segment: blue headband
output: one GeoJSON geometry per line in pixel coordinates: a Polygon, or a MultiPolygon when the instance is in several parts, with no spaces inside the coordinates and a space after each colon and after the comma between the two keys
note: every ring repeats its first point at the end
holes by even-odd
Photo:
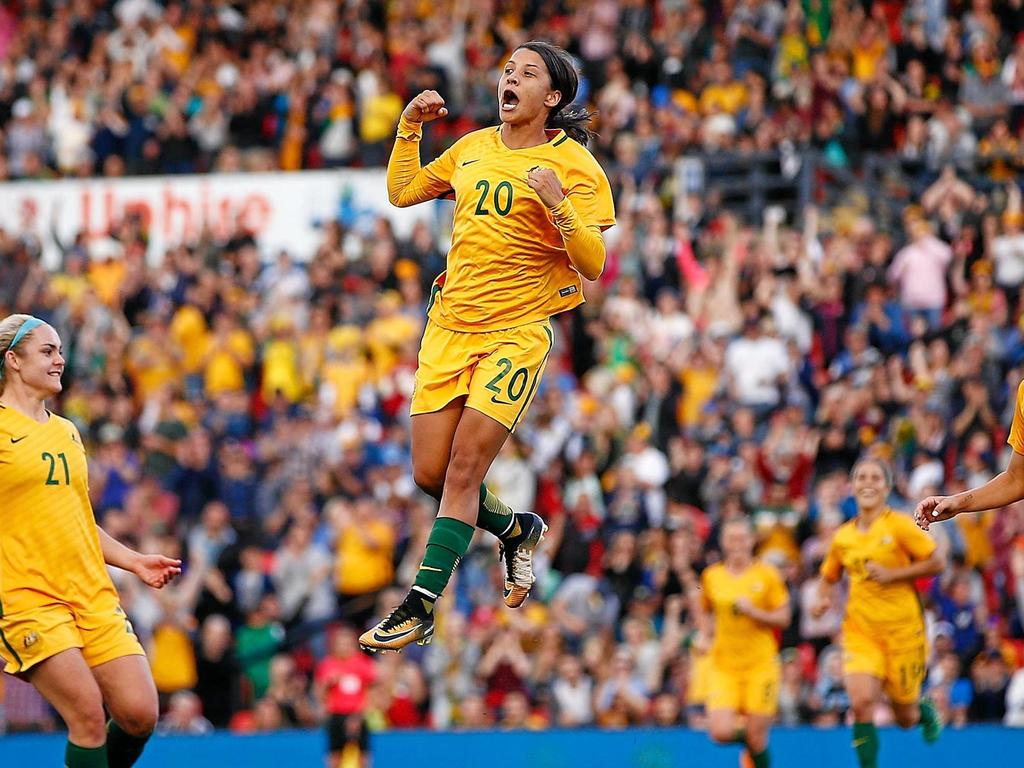
{"type": "Polygon", "coordinates": [[[45,321],[31,315],[22,325],[16,333],[11,343],[0,358],[0,378],[2,378],[6,352],[14,349],[26,335],[35,329],[45,324],[45,321]]]}

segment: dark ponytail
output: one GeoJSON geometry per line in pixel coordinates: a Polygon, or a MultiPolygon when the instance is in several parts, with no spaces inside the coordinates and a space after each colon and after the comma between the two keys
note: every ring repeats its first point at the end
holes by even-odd
{"type": "Polygon", "coordinates": [[[560,91],[561,97],[559,103],[550,111],[545,127],[563,130],[570,138],[585,146],[595,134],[587,127],[593,119],[593,113],[581,106],[572,106],[579,87],[579,77],[570,54],[562,48],[543,41],[531,41],[523,44],[518,48],[532,50],[543,59],[554,90],[560,91]]]}

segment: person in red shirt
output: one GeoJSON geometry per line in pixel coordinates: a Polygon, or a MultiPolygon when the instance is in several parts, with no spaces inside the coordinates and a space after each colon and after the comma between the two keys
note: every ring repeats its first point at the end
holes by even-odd
{"type": "Polygon", "coordinates": [[[351,627],[341,626],[334,633],[331,639],[329,655],[320,662],[315,671],[315,689],[324,709],[328,714],[327,729],[329,749],[329,768],[339,768],[346,752],[357,751],[360,766],[368,748],[368,733],[363,715],[366,705],[367,693],[376,676],[376,669],[373,661],[359,650],[356,633],[351,627]]]}

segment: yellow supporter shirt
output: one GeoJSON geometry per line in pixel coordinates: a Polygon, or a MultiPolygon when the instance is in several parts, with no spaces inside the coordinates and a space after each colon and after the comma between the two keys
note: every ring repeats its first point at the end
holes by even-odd
{"type": "Polygon", "coordinates": [[[756,559],[743,573],[737,575],[729,571],[723,563],[717,563],[705,569],[701,576],[703,608],[712,612],[715,620],[714,638],[709,654],[718,669],[735,670],[746,669],[774,661],[778,652],[778,644],[774,630],[734,610],[735,603],[741,598],[747,598],[756,607],[766,610],[775,610],[788,603],[788,593],[783,579],[775,568],[756,559]]]}
{"type": "Polygon", "coordinates": [[[735,81],[730,83],[720,84],[712,84],[706,87],[700,94],[699,107],[701,114],[708,115],[717,109],[729,115],[735,115],[747,102],[747,91],[745,85],[741,82],[735,81]]]}
{"type": "Polygon", "coordinates": [[[244,388],[244,374],[245,366],[253,361],[255,355],[254,342],[250,333],[238,327],[229,334],[225,347],[214,346],[215,340],[211,337],[207,343],[207,351],[204,375],[204,386],[207,395],[212,397],[225,392],[237,392],[244,388]]]}
{"type": "Polygon", "coordinates": [[[69,421],[52,413],[44,425],[10,407],[0,406],[0,595],[0,612],[12,616],[58,602],[88,612],[113,611],[120,603],[104,562],[97,527],[89,499],[86,454],[77,428],[69,421]]]}
{"type": "Polygon", "coordinates": [[[195,306],[186,304],[180,307],[175,313],[170,322],[169,331],[172,340],[181,352],[182,373],[193,374],[200,371],[207,347],[208,339],[207,323],[201,311],[195,306]]]}
{"type": "Polygon", "coordinates": [[[133,379],[138,399],[143,401],[167,384],[179,378],[179,371],[172,351],[160,345],[153,339],[144,335],[131,342],[128,349],[126,369],[133,379]]]}
{"type": "Polygon", "coordinates": [[[175,624],[165,623],[156,627],[153,633],[151,648],[151,665],[154,682],[158,691],[162,693],[172,693],[193,688],[197,682],[196,661],[192,643],[187,632],[175,624]]]}
{"type": "Polygon", "coordinates": [[[370,520],[357,531],[350,525],[339,533],[337,541],[337,555],[335,575],[338,593],[345,595],[361,595],[376,591],[390,584],[393,577],[393,553],[395,542],[394,528],[384,521],[370,520]]]}
{"type": "Polygon", "coordinates": [[[126,269],[123,259],[110,259],[105,261],[93,262],[88,268],[88,278],[97,296],[103,304],[110,306],[114,304],[118,297],[125,277],[126,269]]]}
{"type": "Polygon", "coordinates": [[[697,424],[700,419],[703,408],[714,394],[718,380],[718,371],[713,367],[705,367],[701,368],[687,367],[680,373],[679,378],[683,391],[679,401],[679,411],[677,415],[682,425],[693,426],[697,424]]]}
{"type": "Polygon", "coordinates": [[[262,392],[265,399],[270,400],[279,389],[289,402],[297,402],[305,392],[299,367],[299,353],[297,345],[291,340],[279,339],[268,341],[264,349],[262,392]]]}
{"type": "Polygon", "coordinates": [[[357,405],[359,393],[364,384],[371,379],[371,368],[363,357],[348,357],[343,359],[329,360],[324,364],[321,374],[321,386],[325,388],[332,403],[332,413],[337,418],[343,418],[351,413],[357,405]]]}
{"type": "Polygon", "coordinates": [[[410,205],[454,193],[456,205],[451,247],[447,257],[447,270],[438,277],[431,293],[429,317],[438,325],[449,330],[467,332],[495,331],[541,321],[583,303],[581,276],[571,265],[562,237],[548,209],[526,182],[527,172],[536,165],[553,169],[584,226],[604,229],[614,224],[614,206],[610,184],[591,152],[560,130],[548,132],[551,140],[538,146],[512,150],[504,145],[497,126],[469,133],[427,166],[419,168],[419,125],[402,119],[388,168],[388,190],[398,189],[400,205],[410,205]]]}
{"type": "Polygon", "coordinates": [[[400,351],[405,344],[420,335],[420,329],[417,323],[407,316],[397,313],[386,317],[380,317],[371,322],[366,333],[367,346],[374,364],[375,374],[378,379],[384,378],[389,374],[400,359],[400,351]]]}
{"type": "Polygon", "coordinates": [[[839,580],[843,568],[849,574],[850,588],[843,630],[853,630],[868,634],[889,632],[897,628],[901,634],[923,629],[923,617],[921,605],[912,583],[905,580],[883,585],[867,578],[865,563],[874,562],[887,568],[901,568],[931,556],[937,546],[929,535],[917,527],[911,518],[887,508],[874,521],[866,531],[860,529],[856,518],[845,523],[836,531],[820,571],[822,577],[831,584],[839,580]]]}

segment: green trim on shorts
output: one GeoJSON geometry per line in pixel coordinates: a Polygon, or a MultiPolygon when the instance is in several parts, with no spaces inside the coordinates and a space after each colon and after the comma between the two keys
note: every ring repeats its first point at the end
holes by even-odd
{"type": "Polygon", "coordinates": [[[429,313],[436,299],[437,295],[441,292],[442,288],[440,285],[435,282],[432,285],[426,309],[426,313],[429,313]]]}
{"type": "MultiPolygon", "coordinates": [[[[12,656],[20,671],[25,666],[15,650],[8,641],[1,627],[0,630],[0,640],[12,656]]],[[[2,603],[0,603],[0,618],[4,616],[2,603]]]]}
{"type": "Polygon", "coordinates": [[[510,433],[514,431],[526,409],[531,402],[542,373],[549,355],[553,347],[553,334],[549,322],[542,326],[549,339],[549,346],[538,368],[532,384],[525,400],[510,429],[510,433]]]}

